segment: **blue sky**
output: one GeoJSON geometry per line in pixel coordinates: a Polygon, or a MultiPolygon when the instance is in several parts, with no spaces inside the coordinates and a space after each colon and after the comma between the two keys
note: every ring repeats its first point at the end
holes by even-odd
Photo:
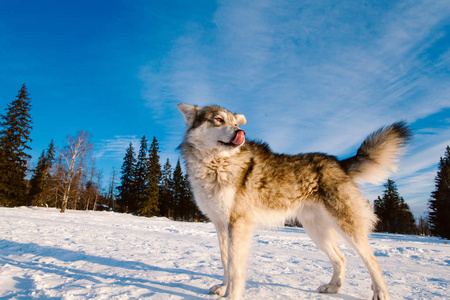
{"type": "MultiPolygon", "coordinates": [[[[85,130],[91,134],[98,166],[103,170],[105,187],[114,167],[120,169],[126,146],[132,141],[138,147],[138,141],[144,134],[150,139],[155,135],[160,144],[162,162],[168,157],[174,166],[179,155],[176,149],[184,132],[184,120],[175,105],[181,102],[200,105],[216,104],[245,115],[249,123],[243,126],[249,138],[266,140],[275,152],[294,153],[315,151],[326,152],[343,158],[353,155],[365,136],[380,127],[399,120],[406,120],[414,130],[415,137],[400,165],[399,171],[390,177],[398,183],[399,191],[418,218],[425,210],[434,182],[438,162],[450,140],[450,4],[447,0],[419,1],[113,1],[0,1],[0,109],[4,109],[16,96],[22,84],[26,84],[32,99],[33,137],[32,147],[33,163],[53,138],[60,149],[64,144],[66,136],[85,130]]],[[[367,198],[373,201],[384,188],[368,184],[361,186],[367,198]]]]}

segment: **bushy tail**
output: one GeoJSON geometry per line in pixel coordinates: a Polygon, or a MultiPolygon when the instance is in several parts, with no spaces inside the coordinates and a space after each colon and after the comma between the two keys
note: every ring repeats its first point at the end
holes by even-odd
{"type": "Polygon", "coordinates": [[[405,122],[399,122],[382,128],[368,136],[361,146],[358,150],[356,155],[340,162],[342,166],[350,177],[356,182],[368,182],[378,184],[387,178],[390,172],[396,172],[398,159],[403,149],[412,137],[411,130],[405,122]]]}

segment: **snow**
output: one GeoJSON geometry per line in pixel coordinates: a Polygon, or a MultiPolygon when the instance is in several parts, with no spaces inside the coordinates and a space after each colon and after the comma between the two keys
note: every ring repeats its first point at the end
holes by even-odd
{"type": "MultiPolygon", "coordinates": [[[[221,281],[222,272],[217,240],[213,225],[209,223],[189,223],[172,221],[165,218],[146,218],[110,212],[74,211],[69,210],[62,214],[57,209],[20,207],[16,208],[0,208],[0,299],[7,299],[219,299],[207,292],[209,288],[221,281]]],[[[244,299],[343,299],[350,300],[371,299],[370,278],[361,260],[349,246],[341,243],[341,248],[347,259],[347,272],[346,279],[339,294],[329,295],[316,293],[318,286],[329,281],[333,272],[327,257],[311,241],[301,228],[285,228],[256,230],[253,240],[244,299]]],[[[371,246],[381,265],[392,299],[450,299],[450,246],[447,241],[432,237],[383,234],[373,234],[370,239],[371,246]]]]}

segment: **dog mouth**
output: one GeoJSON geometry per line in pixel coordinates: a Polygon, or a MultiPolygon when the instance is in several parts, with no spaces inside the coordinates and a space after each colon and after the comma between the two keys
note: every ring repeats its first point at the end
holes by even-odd
{"type": "Polygon", "coordinates": [[[227,142],[219,141],[220,144],[227,146],[234,147],[241,146],[245,141],[245,132],[242,130],[238,130],[233,140],[229,142],[227,142]]]}

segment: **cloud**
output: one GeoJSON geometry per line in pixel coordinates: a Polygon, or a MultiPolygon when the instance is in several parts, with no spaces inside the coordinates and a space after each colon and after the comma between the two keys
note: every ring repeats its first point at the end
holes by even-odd
{"type": "Polygon", "coordinates": [[[129,146],[131,142],[135,151],[136,152],[140,144],[140,140],[134,135],[127,135],[125,136],[116,136],[112,139],[104,139],[100,140],[100,142],[96,144],[96,148],[95,155],[98,158],[107,158],[112,159],[118,161],[122,161],[125,154],[126,150],[129,146]]]}

